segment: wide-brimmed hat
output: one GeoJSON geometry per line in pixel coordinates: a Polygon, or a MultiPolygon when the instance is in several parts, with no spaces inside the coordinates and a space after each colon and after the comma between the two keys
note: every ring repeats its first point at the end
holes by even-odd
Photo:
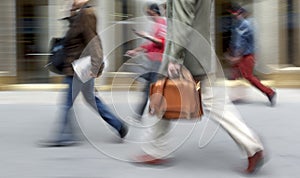
{"type": "Polygon", "coordinates": [[[72,4],[72,6],[70,10],[72,11],[73,9],[74,11],[80,8],[84,5],[88,3],[90,1],[88,0],[76,0],[76,3],[75,0],[72,4]]]}

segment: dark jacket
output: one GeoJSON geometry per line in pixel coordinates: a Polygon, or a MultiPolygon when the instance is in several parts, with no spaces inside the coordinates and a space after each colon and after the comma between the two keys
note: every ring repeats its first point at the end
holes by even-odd
{"type": "Polygon", "coordinates": [[[95,15],[94,11],[92,7],[87,5],[82,5],[84,6],[78,8],[73,16],[69,17],[69,23],[70,21],[69,29],[66,34],[64,44],[66,55],[65,63],[63,73],[69,76],[73,76],[74,72],[73,68],[71,63],[76,60],[82,57],[90,55],[91,56],[92,64],[91,72],[95,75],[99,76],[102,71],[104,66],[103,59],[103,53],[102,48],[101,41],[97,33],[96,26],[97,28],[97,19],[95,15]]]}

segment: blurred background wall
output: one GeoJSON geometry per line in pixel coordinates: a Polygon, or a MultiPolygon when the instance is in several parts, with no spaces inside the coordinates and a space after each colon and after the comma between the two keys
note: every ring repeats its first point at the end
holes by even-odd
{"type": "MultiPolygon", "coordinates": [[[[1,0],[0,23],[0,34],[1,38],[0,49],[0,83],[4,84],[15,83],[55,83],[60,81],[60,76],[48,72],[44,67],[47,62],[48,56],[49,42],[52,37],[59,37],[63,36],[67,28],[67,23],[59,19],[68,16],[69,11],[72,1],[70,0],[1,0]]],[[[214,20],[215,44],[218,57],[223,61],[223,53],[226,49],[230,34],[227,27],[230,25],[230,15],[224,10],[230,3],[239,3],[247,9],[256,26],[257,59],[258,63],[257,67],[258,75],[269,74],[275,70],[284,67],[300,67],[300,32],[299,28],[300,24],[300,2],[296,0],[217,0],[214,7],[215,13],[214,20]]],[[[121,45],[118,43],[132,34],[132,24],[128,25],[122,25],[122,28],[109,28],[113,25],[132,18],[144,16],[143,11],[145,0],[91,0],[91,4],[95,6],[96,11],[98,18],[98,30],[101,35],[101,31],[110,30],[111,35],[101,36],[107,63],[106,72],[116,72],[126,59],[123,55],[125,51],[138,45],[143,41],[139,40],[129,41],[121,45]],[[113,52],[108,50],[114,48],[113,52]]],[[[157,0],[154,2],[163,3],[165,0],[157,0]]],[[[137,29],[142,25],[136,24],[137,29]]],[[[222,63],[226,68],[226,62],[222,63]]]]}
{"type": "Polygon", "coordinates": [[[13,80],[13,78],[8,76],[16,76],[17,63],[16,56],[16,5],[15,1],[8,0],[5,0],[1,1],[0,22],[0,61],[1,59],[0,68],[0,78],[7,78],[4,80],[13,80]]]}

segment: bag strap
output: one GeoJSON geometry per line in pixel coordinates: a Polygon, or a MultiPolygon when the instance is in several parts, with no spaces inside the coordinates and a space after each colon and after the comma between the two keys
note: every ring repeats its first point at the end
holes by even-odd
{"type": "Polygon", "coordinates": [[[195,82],[190,71],[181,64],[176,63],[172,62],[171,61],[168,65],[168,75],[170,79],[177,79],[190,81],[195,83],[195,82]]]}

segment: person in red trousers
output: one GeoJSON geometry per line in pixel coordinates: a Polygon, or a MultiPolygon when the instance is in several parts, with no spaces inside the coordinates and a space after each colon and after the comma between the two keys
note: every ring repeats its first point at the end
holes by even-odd
{"type": "Polygon", "coordinates": [[[253,28],[250,22],[246,18],[247,12],[244,8],[240,7],[235,7],[229,10],[229,11],[235,18],[232,28],[232,32],[231,39],[229,46],[229,50],[226,55],[227,59],[228,59],[232,66],[232,74],[233,79],[238,79],[236,78],[242,77],[249,81],[252,85],[258,89],[267,96],[272,106],[276,105],[276,92],[272,89],[262,84],[258,78],[253,75],[253,70],[255,65],[254,48],[254,39],[253,28]]]}

